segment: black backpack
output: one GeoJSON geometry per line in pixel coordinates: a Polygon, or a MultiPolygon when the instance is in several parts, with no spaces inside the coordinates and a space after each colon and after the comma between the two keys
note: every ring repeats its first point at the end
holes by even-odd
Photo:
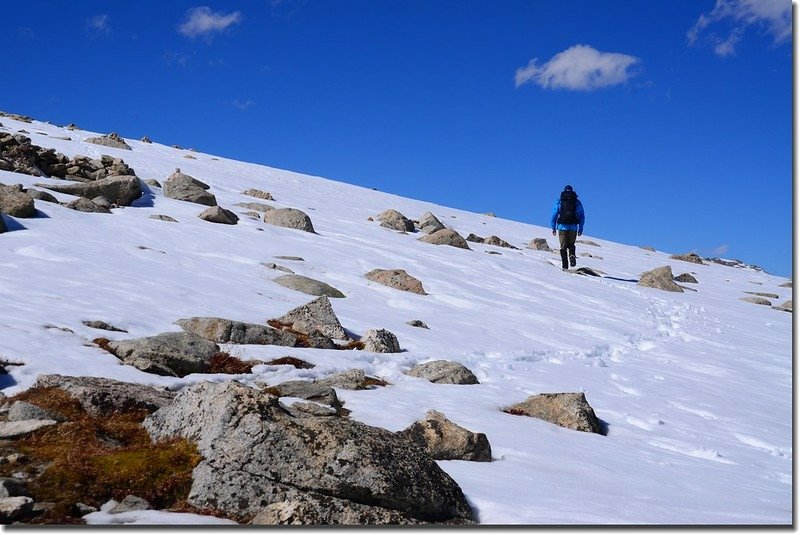
{"type": "Polygon", "coordinates": [[[562,191],[560,198],[560,207],[558,221],[559,224],[578,224],[579,222],[577,215],[577,194],[573,191],[562,191]]]}

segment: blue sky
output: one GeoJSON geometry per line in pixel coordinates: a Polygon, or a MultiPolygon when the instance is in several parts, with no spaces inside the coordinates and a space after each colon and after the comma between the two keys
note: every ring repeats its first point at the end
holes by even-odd
{"type": "Polygon", "coordinates": [[[565,184],[572,184],[585,204],[588,236],[671,251],[742,259],[777,275],[792,275],[792,59],[790,0],[579,0],[264,0],[213,2],[40,2],[4,4],[0,32],[4,53],[0,109],[62,124],[73,122],[86,129],[157,141],[356,184],[547,227],[553,202],[565,184]]]}

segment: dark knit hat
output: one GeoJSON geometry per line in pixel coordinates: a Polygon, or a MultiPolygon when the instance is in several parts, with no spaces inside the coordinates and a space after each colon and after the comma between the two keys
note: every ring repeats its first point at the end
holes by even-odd
{"type": "Polygon", "coordinates": [[[564,191],[573,191],[573,187],[571,185],[567,185],[564,187],[564,191]]]}

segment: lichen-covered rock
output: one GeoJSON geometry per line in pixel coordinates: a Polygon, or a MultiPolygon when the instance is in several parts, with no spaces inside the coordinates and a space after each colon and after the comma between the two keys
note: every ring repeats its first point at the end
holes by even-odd
{"type": "Polygon", "coordinates": [[[345,340],[349,339],[342,325],[337,317],[327,296],[322,296],[316,299],[289,311],[284,315],[274,320],[279,324],[289,326],[292,330],[309,335],[317,333],[335,340],[345,340]]]}
{"type": "Polygon", "coordinates": [[[176,171],[166,179],[163,185],[163,190],[164,196],[168,198],[210,206],[217,206],[216,197],[207,190],[211,187],[189,175],[183,173],[177,168],[176,171]]]}
{"type": "Polygon", "coordinates": [[[297,338],[292,334],[269,326],[230,320],[217,317],[193,317],[185,319],[179,319],[175,323],[183,328],[186,332],[190,332],[217,343],[273,345],[293,347],[297,345],[297,338]]]}
{"type": "Polygon", "coordinates": [[[113,176],[89,182],[66,184],[36,184],[37,187],[41,187],[58,192],[83,197],[90,199],[100,196],[104,197],[110,202],[119,206],[129,206],[142,195],[141,183],[138,177],[131,175],[125,176],[113,176]]]}
{"type": "Polygon", "coordinates": [[[108,342],[107,346],[111,352],[124,363],[131,365],[145,372],[182,377],[192,373],[202,373],[208,370],[211,357],[220,351],[219,346],[215,343],[193,333],[181,333],[169,332],[150,337],[135,339],[108,342]]]}
{"type": "Polygon", "coordinates": [[[666,291],[683,293],[683,289],[676,283],[675,284],[671,266],[663,266],[642,274],[638,283],[639,286],[658,289],[666,291]]]}
{"type": "MultiPolygon", "coordinates": [[[[193,472],[193,481],[187,502],[195,507],[211,507],[225,511],[229,514],[254,515],[272,504],[296,500],[299,495],[314,493],[337,500],[348,500],[367,507],[379,507],[396,511],[429,522],[471,522],[473,514],[460,488],[420,446],[391,432],[352,420],[328,416],[295,415],[281,406],[277,397],[232,381],[218,383],[197,383],[180,392],[173,403],[150,415],[143,424],[154,441],[180,436],[195,442],[203,459],[193,472]]],[[[328,505],[327,509],[332,516],[341,506],[328,505]]]]}
{"type": "Polygon", "coordinates": [[[221,224],[236,225],[239,219],[239,218],[235,213],[219,206],[211,206],[198,215],[199,218],[209,222],[221,224]]]}
{"type": "Polygon", "coordinates": [[[412,367],[406,374],[415,377],[427,379],[430,382],[442,384],[455,384],[464,385],[479,384],[477,377],[467,368],[462,364],[457,362],[444,360],[435,360],[412,367]]]}
{"type": "Polygon", "coordinates": [[[306,232],[315,233],[314,227],[308,215],[304,212],[300,210],[292,208],[279,208],[265,212],[263,222],[276,226],[300,230],[306,232]]]}
{"type": "Polygon", "coordinates": [[[393,209],[389,209],[376,216],[376,219],[380,222],[382,227],[388,228],[404,232],[413,232],[415,229],[414,223],[403,215],[403,214],[393,209]]]}
{"type": "Polygon", "coordinates": [[[95,329],[104,330],[114,332],[127,332],[126,330],[118,328],[103,321],[99,320],[85,320],[81,322],[86,326],[95,329]]]}
{"type": "Polygon", "coordinates": [[[397,353],[402,351],[396,336],[388,330],[382,329],[368,330],[361,339],[364,344],[364,351],[383,353],[397,353]]]}
{"type": "Polygon", "coordinates": [[[375,269],[365,274],[365,277],[370,280],[392,288],[422,295],[427,295],[423,287],[422,282],[407,273],[405,270],[399,269],[386,270],[382,269],[375,269]]]}
{"type": "Polygon", "coordinates": [[[531,396],[524,401],[506,408],[504,412],[538,418],[563,427],[580,431],[602,434],[602,429],[593,409],[586,399],[583,392],[577,393],[545,393],[531,396]]]}
{"type": "Polygon", "coordinates": [[[24,496],[15,497],[0,498],[0,524],[10,524],[14,521],[24,518],[32,514],[34,505],[34,499],[24,496]]]}
{"type": "Polygon", "coordinates": [[[472,432],[456,424],[437,411],[431,410],[426,413],[424,418],[399,433],[405,437],[419,444],[429,452],[435,460],[458,460],[488,462],[492,460],[490,444],[485,434],[472,432]]]}
{"type": "Polygon", "coordinates": [[[53,374],[39,376],[34,386],[41,388],[57,388],[65,392],[80,403],[81,407],[87,412],[95,415],[144,409],[149,412],[153,412],[173,399],[175,394],[162,387],[154,387],[135,383],[131,383],[98,377],[73,377],[53,374]]]}
{"type": "Polygon", "coordinates": [[[455,231],[451,229],[443,229],[419,238],[419,241],[436,245],[447,245],[468,250],[470,249],[465,239],[455,231]]]}
{"type": "Polygon", "coordinates": [[[273,279],[277,284],[309,295],[320,296],[325,296],[333,298],[344,298],[345,296],[342,292],[326,283],[300,275],[292,274],[286,274],[273,279]]]}

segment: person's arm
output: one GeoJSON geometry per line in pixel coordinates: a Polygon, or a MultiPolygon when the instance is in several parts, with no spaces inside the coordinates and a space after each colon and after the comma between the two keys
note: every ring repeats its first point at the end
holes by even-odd
{"type": "Polygon", "coordinates": [[[551,228],[553,235],[556,235],[556,227],[558,216],[560,208],[560,198],[554,205],[551,217],[551,228]]]}
{"type": "Polygon", "coordinates": [[[577,215],[579,222],[578,232],[578,236],[582,236],[585,220],[585,214],[582,203],[578,202],[577,209],[576,208],[577,215]]]}

